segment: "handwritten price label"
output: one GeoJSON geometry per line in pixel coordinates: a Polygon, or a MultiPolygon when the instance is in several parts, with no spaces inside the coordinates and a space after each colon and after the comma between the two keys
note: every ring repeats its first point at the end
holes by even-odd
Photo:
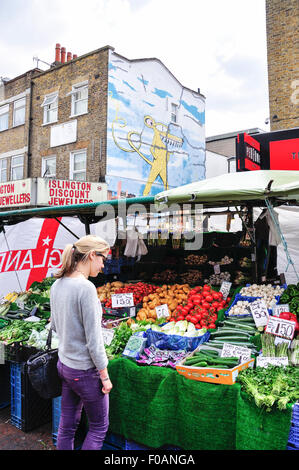
{"type": "Polygon", "coordinates": [[[221,353],[221,357],[239,357],[240,359],[240,363],[248,362],[251,358],[251,350],[248,348],[230,344],[228,343],[224,343],[221,353]]]}
{"type": "Polygon", "coordinates": [[[278,317],[282,312],[289,312],[289,304],[282,304],[280,305],[276,305],[272,307],[272,309],[273,315],[278,317]]]}
{"type": "Polygon", "coordinates": [[[268,365],[283,366],[288,366],[288,357],[268,357],[258,356],[256,359],[256,366],[258,367],[262,367],[266,368],[268,365]]]}
{"type": "Polygon", "coordinates": [[[111,296],[112,304],[112,308],[132,307],[134,306],[134,304],[133,293],[122,293],[120,294],[115,294],[111,296]]]}
{"type": "Polygon", "coordinates": [[[232,283],[227,281],[223,281],[220,288],[220,292],[223,294],[223,298],[226,300],[229,294],[232,284],[232,283]]]}
{"type": "Polygon", "coordinates": [[[292,340],[294,336],[295,330],[295,322],[287,320],[273,316],[270,316],[266,328],[265,332],[287,339],[292,340]]]}
{"type": "Polygon", "coordinates": [[[102,328],[102,331],[104,343],[105,344],[109,346],[111,343],[115,333],[114,329],[110,328],[111,329],[106,328],[102,328]]]}
{"type": "Polygon", "coordinates": [[[157,316],[157,319],[164,318],[170,317],[169,316],[169,312],[168,305],[166,304],[165,304],[155,307],[156,312],[157,316]]]}
{"type": "Polygon", "coordinates": [[[256,325],[258,327],[267,325],[269,317],[269,313],[266,305],[262,299],[258,299],[256,300],[250,304],[250,310],[256,325]]]}

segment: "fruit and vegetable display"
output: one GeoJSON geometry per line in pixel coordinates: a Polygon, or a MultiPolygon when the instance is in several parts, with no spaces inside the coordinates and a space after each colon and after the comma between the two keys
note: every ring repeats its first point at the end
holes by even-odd
{"type": "MultiPolygon", "coordinates": [[[[169,339],[164,344],[171,345],[163,348],[157,344],[146,344],[141,354],[134,359],[139,366],[160,367],[169,367],[176,371],[178,365],[183,363],[186,368],[209,370],[220,369],[231,370],[244,363],[242,355],[238,353],[239,349],[246,350],[255,364],[258,357],[288,360],[287,366],[274,365],[270,362],[266,367],[248,366],[237,375],[237,380],[247,394],[251,396],[257,405],[269,410],[275,407],[281,409],[298,398],[294,383],[298,378],[299,352],[298,285],[274,286],[267,284],[244,285],[235,291],[231,286],[224,297],[223,290],[211,283],[199,278],[195,283],[191,282],[143,282],[138,281],[128,282],[117,281],[109,282],[97,288],[97,295],[103,306],[102,327],[113,335],[112,339],[105,347],[109,361],[121,357],[132,335],[144,334],[147,339],[156,334],[169,339]],[[270,315],[275,304],[288,304],[290,312],[279,312],[279,318],[294,322],[294,337],[289,341],[276,341],[275,335],[266,333],[266,326],[257,326],[250,310],[250,299],[262,298],[266,304],[270,315]],[[114,320],[104,314],[112,304],[112,295],[132,293],[136,311],[134,316],[114,320]],[[172,348],[173,342],[177,337],[185,341],[191,341],[186,347],[180,349],[172,348]],[[233,347],[231,357],[223,354],[225,346],[233,347]],[[158,307],[164,307],[163,315],[158,307]],[[194,348],[192,341],[196,341],[194,348]]],[[[50,278],[33,284],[27,292],[13,292],[2,299],[0,318],[0,342],[11,346],[16,342],[41,349],[45,347],[48,321],[50,314],[50,288],[55,279],[50,278]]],[[[189,258],[190,265],[204,261],[194,258],[189,258]]],[[[221,260],[226,263],[230,257],[221,260]]]]}
{"type": "Polygon", "coordinates": [[[296,314],[297,318],[299,318],[299,283],[298,281],[297,285],[293,284],[289,284],[282,294],[279,301],[279,304],[288,304],[289,306],[290,311],[294,314],[296,314]]]}
{"type": "Polygon", "coordinates": [[[278,286],[272,286],[271,284],[263,285],[252,284],[248,286],[244,287],[240,290],[240,295],[246,297],[258,297],[264,300],[265,304],[266,304],[267,308],[270,308],[278,302],[276,297],[280,297],[284,291],[284,287],[278,286]]]}
{"type": "Polygon", "coordinates": [[[249,368],[242,371],[238,374],[237,382],[241,384],[241,389],[249,395],[249,396],[259,408],[263,408],[267,411],[271,411],[273,408],[277,408],[281,410],[285,410],[289,403],[295,403],[299,398],[299,390],[298,386],[299,378],[299,368],[290,366],[282,367],[268,365],[267,368],[257,367],[254,369],[249,368]]]}
{"type": "Polygon", "coordinates": [[[191,254],[184,258],[184,260],[185,264],[192,265],[201,265],[205,264],[208,260],[208,256],[206,255],[201,255],[191,254]]]}

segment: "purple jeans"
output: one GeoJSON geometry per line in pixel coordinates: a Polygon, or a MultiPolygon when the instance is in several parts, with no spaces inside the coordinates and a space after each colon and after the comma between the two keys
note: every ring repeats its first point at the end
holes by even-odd
{"type": "Polygon", "coordinates": [[[86,370],[80,370],[69,368],[58,360],[57,366],[59,375],[62,380],[61,412],[58,430],[57,445],[57,450],[74,450],[74,443],[75,433],[81,418],[82,407],[84,407],[88,419],[89,429],[81,449],[84,450],[101,450],[109,424],[109,398],[108,394],[104,394],[101,390],[102,386],[97,369],[93,368],[86,370]]]}

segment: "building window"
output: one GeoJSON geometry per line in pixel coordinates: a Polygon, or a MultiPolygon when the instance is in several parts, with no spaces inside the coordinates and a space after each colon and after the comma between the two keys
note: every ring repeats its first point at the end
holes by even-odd
{"type": "Polygon", "coordinates": [[[171,121],[176,123],[177,121],[177,114],[178,106],[176,104],[172,103],[171,104],[171,121]]]}
{"type": "Polygon", "coordinates": [[[72,86],[72,93],[71,91],[72,99],[72,107],[71,112],[72,116],[87,113],[88,109],[88,84],[84,83],[85,84],[80,84],[72,86]]]}
{"type": "Polygon", "coordinates": [[[13,126],[16,126],[21,125],[25,123],[25,112],[26,102],[26,98],[23,98],[14,102],[13,124],[13,126]]]}
{"type": "Polygon", "coordinates": [[[7,158],[2,158],[4,159],[0,159],[0,182],[2,183],[7,181],[7,158]]]}
{"type": "Polygon", "coordinates": [[[54,156],[50,156],[52,157],[46,157],[42,159],[42,175],[40,176],[47,178],[55,178],[56,176],[56,157],[54,156]]]}
{"type": "Polygon", "coordinates": [[[23,155],[19,155],[17,156],[13,156],[11,159],[11,179],[12,181],[16,180],[23,179],[24,161],[24,157],[23,155]]]}
{"type": "Polygon", "coordinates": [[[82,151],[74,152],[71,153],[70,166],[70,178],[71,180],[84,181],[86,180],[86,150],[82,151]]]}
{"type": "Polygon", "coordinates": [[[46,95],[43,102],[41,106],[42,106],[44,110],[43,119],[43,123],[46,124],[54,122],[56,122],[58,118],[58,93],[54,93],[56,94],[46,95]]]}
{"type": "Polygon", "coordinates": [[[8,129],[9,115],[9,104],[0,107],[0,131],[2,131],[8,129]]]}

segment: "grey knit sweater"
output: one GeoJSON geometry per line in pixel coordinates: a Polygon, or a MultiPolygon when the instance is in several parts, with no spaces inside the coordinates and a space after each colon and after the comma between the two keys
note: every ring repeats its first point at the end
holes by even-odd
{"type": "Polygon", "coordinates": [[[58,336],[59,341],[58,356],[62,363],[71,368],[85,370],[94,367],[101,370],[107,367],[108,361],[105,350],[101,326],[102,312],[102,308],[94,284],[83,278],[77,278],[63,277],[56,280],[52,286],[50,293],[51,315],[51,326],[58,336]]]}

